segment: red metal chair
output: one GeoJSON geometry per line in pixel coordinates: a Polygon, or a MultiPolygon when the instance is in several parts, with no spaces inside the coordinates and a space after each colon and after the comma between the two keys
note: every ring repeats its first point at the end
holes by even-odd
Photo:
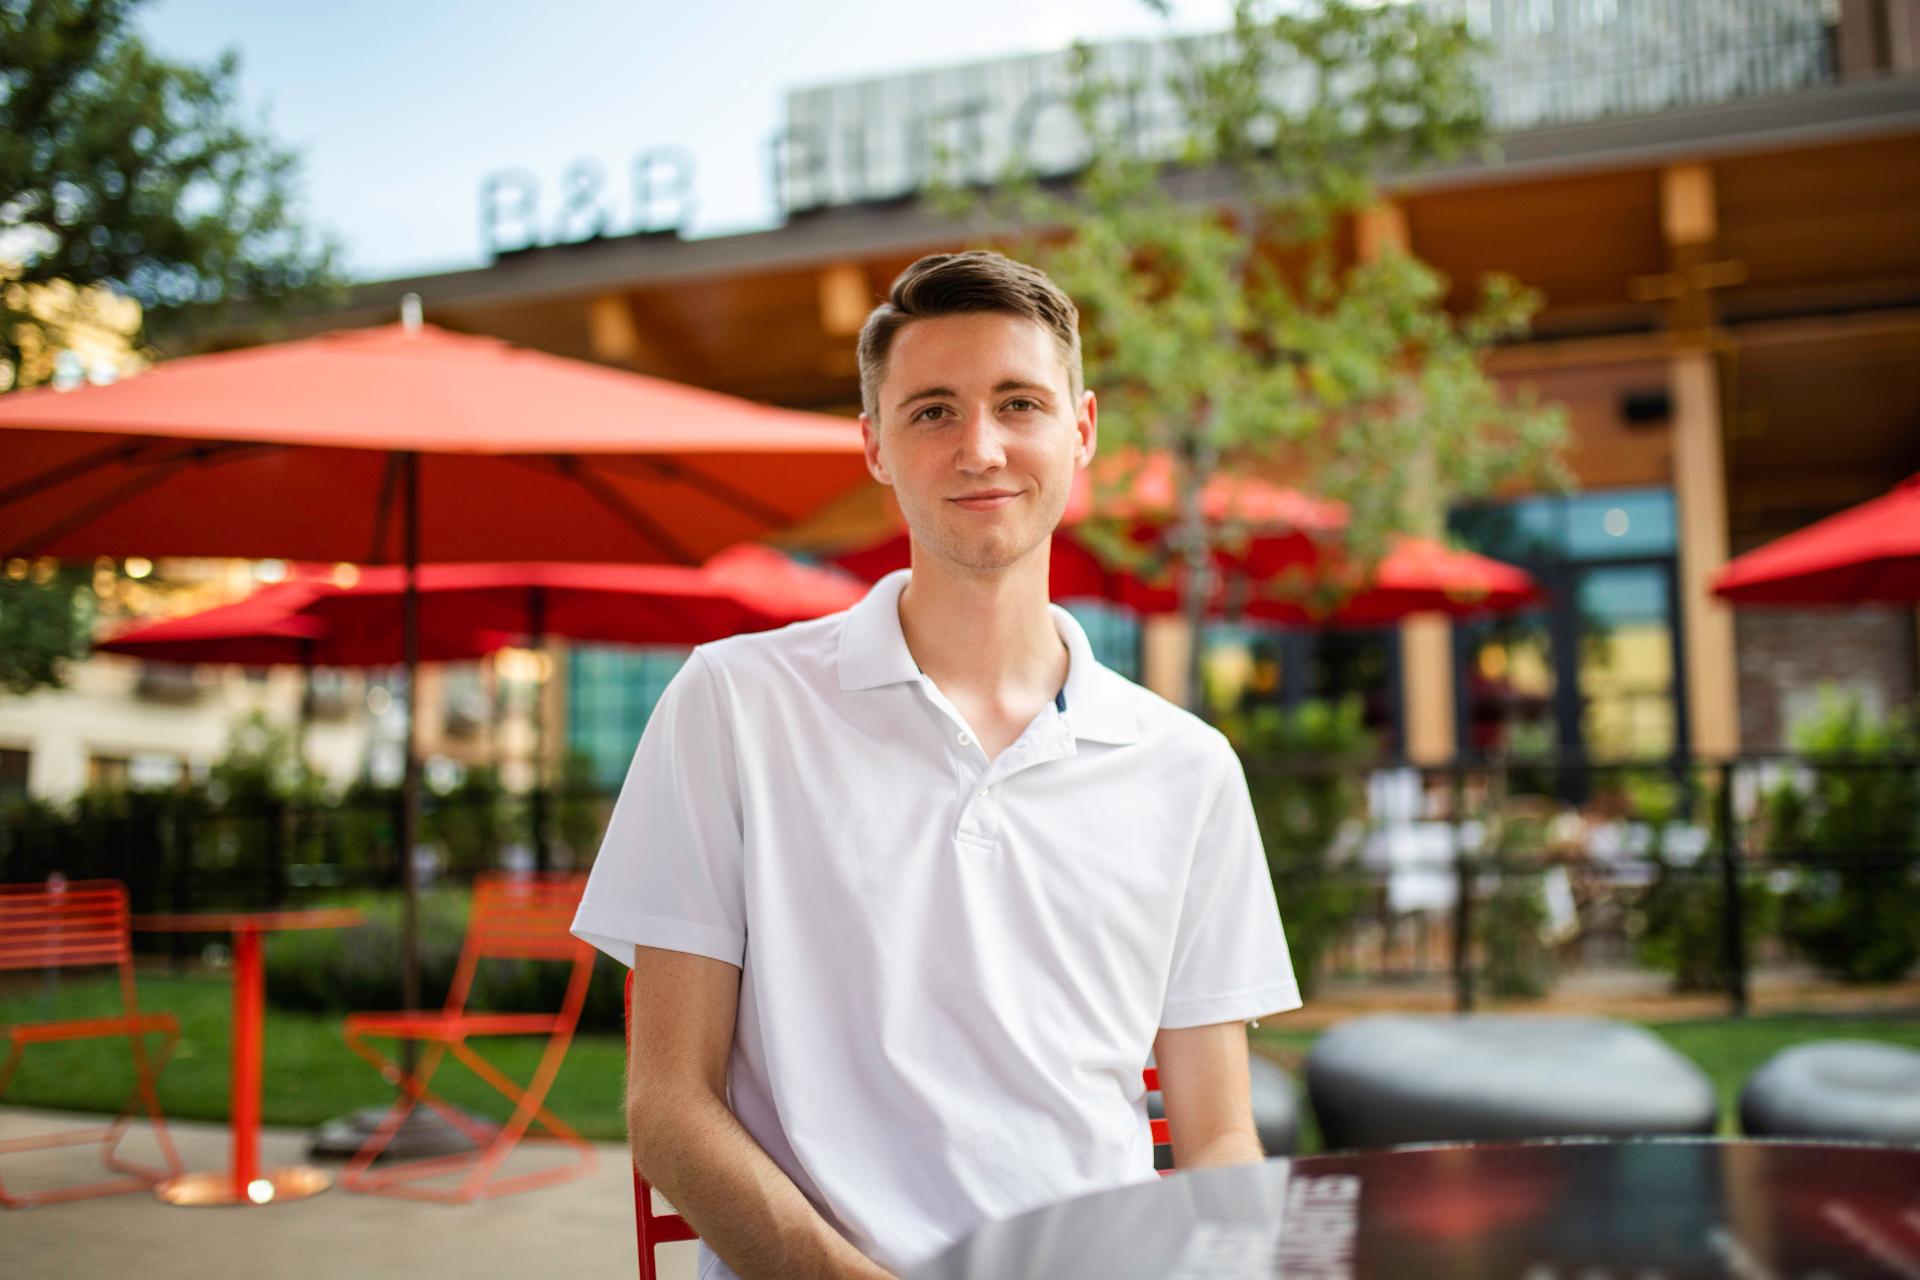
{"type": "Polygon", "coordinates": [[[349,1046],[402,1091],[388,1115],[343,1171],[339,1183],[350,1190],[459,1204],[570,1180],[591,1172],[597,1162],[593,1146],[543,1104],[574,1034],[592,972],[594,951],[568,932],[587,878],[582,875],[530,875],[493,873],[476,880],[465,942],[444,1010],[355,1013],[347,1018],[343,1033],[349,1046]],[[468,1011],[467,1002],[479,963],[487,959],[565,961],[573,966],[560,1010],[553,1014],[468,1011]],[[475,1150],[372,1167],[416,1106],[425,1103],[476,1143],[475,1150]],[[431,1080],[448,1053],[513,1103],[512,1117],[498,1129],[477,1122],[429,1090],[431,1080]],[[530,1083],[524,1089],[470,1047],[472,1038],[538,1035],[548,1042],[530,1083]],[[534,1125],[577,1155],[568,1164],[495,1179],[500,1165],[534,1125]],[[411,1076],[393,1059],[367,1043],[367,1037],[422,1042],[425,1047],[411,1076]],[[453,1187],[416,1185],[420,1180],[466,1170],[453,1187]]]}
{"type": "MultiPolygon", "coordinates": [[[[697,1234],[683,1217],[675,1213],[656,1213],[653,1207],[653,1189],[635,1165],[633,1173],[634,1181],[640,1280],[658,1280],[654,1250],[658,1245],[697,1239],[697,1234]]],[[[627,1042],[630,1050],[632,1033],[631,1014],[633,977],[630,970],[626,979],[623,1003],[627,1042]]],[[[1163,1118],[1149,1120],[1155,1147],[1172,1145],[1168,1122],[1163,1118]]],[[[1145,1087],[1150,1092],[1159,1091],[1158,1068],[1149,1067],[1144,1070],[1145,1087]]],[[[1160,1172],[1164,1177],[1174,1171],[1170,1168],[1160,1172]]]]}
{"type": "MultiPolygon", "coordinates": [[[[633,1170],[634,1192],[638,1240],[640,1280],[658,1280],[654,1249],[661,1244],[696,1240],[698,1235],[678,1213],[656,1213],[653,1206],[653,1190],[635,1164],[633,1170]]],[[[623,1000],[626,1041],[630,1051],[632,1034],[631,1015],[633,976],[630,969],[626,977],[623,1000]]]]}
{"type": "Polygon", "coordinates": [[[0,885],[0,971],[118,966],[123,1011],[117,1016],[10,1024],[0,1029],[10,1047],[0,1066],[0,1096],[4,1093],[28,1045],[124,1036],[129,1040],[136,1078],[135,1090],[114,1120],[106,1126],[64,1130],[0,1142],[0,1155],[99,1142],[102,1164],[126,1177],[23,1195],[10,1194],[0,1182],[0,1207],[19,1208],[143,1190],[184,1171],[165,1124],[154,1085],[178,1038],[177,1022],[171,1014],[138,1011],[130,942],[129,914],[125,886],[115,881],[56,882],[0,885]],[[136,1109],[145,1110],[167,1167],[159,1170],[121,1159],[116,1151],[136,1109]],[[149,1062],[146,1037],[155,1033],[163,1037],[157,1056],[149,1062]]]}

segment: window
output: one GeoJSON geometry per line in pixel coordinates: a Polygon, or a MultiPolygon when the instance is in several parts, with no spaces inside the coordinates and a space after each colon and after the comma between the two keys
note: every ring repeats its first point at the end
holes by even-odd
{"type": "Polygon", "coordinates": [[[1097,661],[1136,682],[1140,679],[1140,653],[1141,633],[1139,619],[1131,610],[1093,600],[1076,600],[1062,604],[1082,627],[1097,661]]]}
{"type": "Polygon", "coordinates": [[[0,748],[0,810],[25,799],[28,793],[31,753],[23,749],[0,748]]]}
{"type": "Polygon", "coordinates": [[[1685,747],[1675,583],[1675,510],[1669,489],[1632,489],[1527,498],[1510,503],[1462,508],[1449,521],[1456,537],[1475,550],[1523,566],[1536,575],[1551,597],[1548,609],[1461,624],[1456,633],[1460,745],[1469,751],[1523,754],[1574,749],[1602,759],[1663,757],[1685,747]]]}
{"type": "Polygon", "coordinates": [[[620,785],[651,712],[688,655],[688,649],[578,645],[568,650],[567,713],[567,741],[570,749],[588,756],[596,784],[611,788],[620,785]]]}

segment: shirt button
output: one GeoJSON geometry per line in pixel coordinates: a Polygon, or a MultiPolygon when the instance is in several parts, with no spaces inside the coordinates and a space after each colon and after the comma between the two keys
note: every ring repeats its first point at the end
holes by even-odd
{"type": "Polygon", "coordinates": [[[965,732],[960,732],[957,738],[958,743],[963,746],[970,745],[972,741],[971,736],[965,732]]]}
{"type": "Polygon", "coordinates": [[[981,798],[989,798],[991,789],[987,788],[988,789],[983,789],[978,793],[981,798]]]}

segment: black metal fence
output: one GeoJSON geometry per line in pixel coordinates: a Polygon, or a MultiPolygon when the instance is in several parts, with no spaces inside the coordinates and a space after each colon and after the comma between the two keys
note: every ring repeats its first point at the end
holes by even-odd
{"type": "Polygon", "coordinates": [[[1863,984],[1897,979],[1920,969],[1920,763],[1910,759],[1751,754],[1722,760],[1596,761],[1572,757],[1462,761],[1443,766],[1249,759],[1248,770],[1297,966],[1311,975],[1386,980],[1446,976],[1458,1010],[1470,1010],[1486,996],[1538,996],[1571,968],[1607,966],[1663,970],[1672,989],[1720,992],[1735,1015],[1748,1012],[1756,965],[1797,965],[1811,981],[1863,984]]]}
{"type": "MultiPolygon", "coordinates": [[[[1466,1010],[1490,996],[1535,995],[1571,970],[1609,966],[1664,970],[1675,987],[1721,992],[1733,1013],[1747,1011],[1755,966],[1791,961],[1839,983],[1884,980],[1912,972],[1920,955],[1920,761],[1751,754],[1719,761],[1595,761],[1568,757],[1463,761],[1445,765],[1248,757],[1247,770],[1296,964],[1305,975],[1391,982],[1414,976],[1450,980],[1454,1006],[1466,1010]]],[[[309,805],[279,799],[212,807],[202,793],[132,792],[86,797],[65,811],[29,806],[0,819],[0,883],[107,877],[127,883],[136,913],[295,906],[399,884],[397,795],[380,793],[309,805]]],[[[426,797],[416,865],[423,883],[462,882],[486,867],[533,864],[532,807],[526,797],[426,797]]],[[[590,863],[614,797],[600,790],[553,793],[545,810],[551,866],[590,863]]]]}

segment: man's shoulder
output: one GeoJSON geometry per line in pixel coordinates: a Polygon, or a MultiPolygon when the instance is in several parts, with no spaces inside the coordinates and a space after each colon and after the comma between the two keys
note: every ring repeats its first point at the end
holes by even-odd
{"type": "Polygon", "coordinates": [[[1139,744],[1156,753],[1171,751],[1192,754],[1216,765],[1231,761],[1237,765],[1237,756],[1228,740],[1220,730],[1199,716],[1105,666],[1099,668],[1103,697],[1113,698],[1131,712],[1139,733],[1139,744]]]}
{"type": "Polygon", "coordinates": [[[771,679],[812,681],[833,676],[837,662],[841,633],[847,615],[844,611],[766,631],[741,634],[698,645],[692,653],[724,686],[753,685],[771,679]]]}

